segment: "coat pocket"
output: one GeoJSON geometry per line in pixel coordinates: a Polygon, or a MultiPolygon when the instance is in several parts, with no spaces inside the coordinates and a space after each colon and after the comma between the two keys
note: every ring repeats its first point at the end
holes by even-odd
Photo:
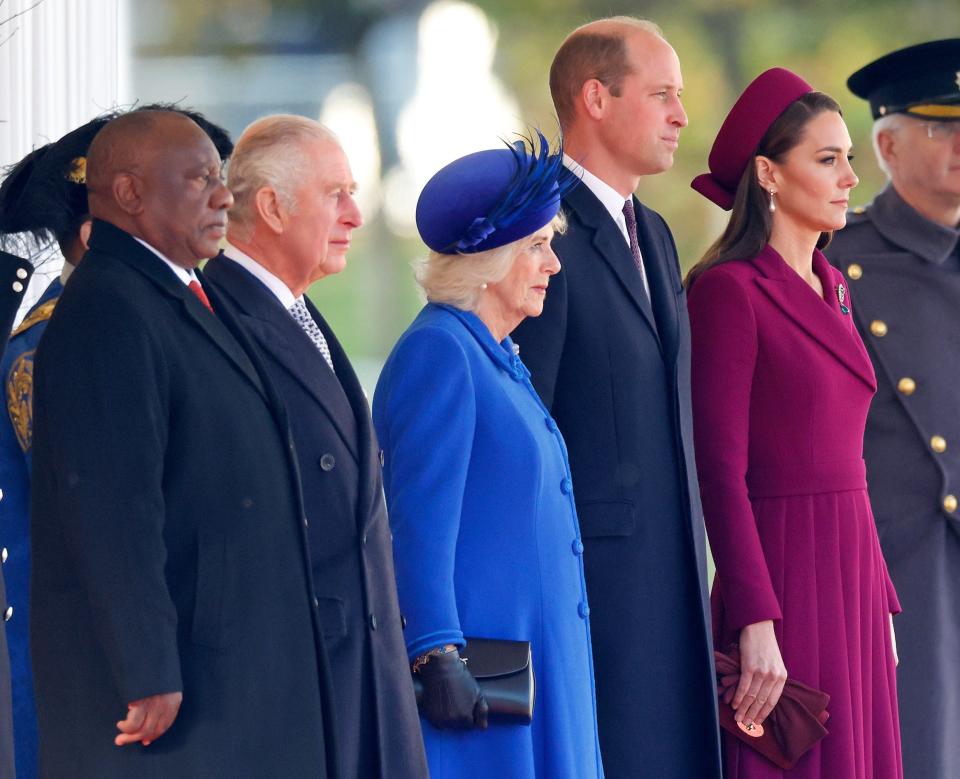
{"type": "Polygon", "coordinates": [[[633,534],[636,526],[634,504],[629,501],[578,501],[576,505],[581,532],[582,536],[586,538],[609,537],[625,537],[633,534]]]}
{"type": "Polygon", "coordinates": [[[235,587],[231,586],[235,576],[235,566],[231,565],[231,556],[226,538],[219,534],[211,534],[200,538],[198,545],[196,590],[191,635],[191,643],[217,649],[225,648],[233,642],[232,625],[235,621],[230,612],[238,607],[235,601],[237,594],[235,587]]]}

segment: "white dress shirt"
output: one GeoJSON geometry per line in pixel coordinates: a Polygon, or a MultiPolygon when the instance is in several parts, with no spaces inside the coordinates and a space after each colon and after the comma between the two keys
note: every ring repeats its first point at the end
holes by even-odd
{"type": "Polygon", "coordinates": [[[287,311],[296,303],[298,299],[284,282],[258,262],[229,242],[224,246],[224,254],[250,273],[272,292],[287,311]]]}
{"type": "MultiPolygon", "coordinates": [[[[626,200],[614,189],[574,160],[564,152],[563,161],[564,165],[581,180],[582,184],[586,186],[597,198],[608,212],[620,231],[629,249],[630,240],[623,211],[625,204],[630,201],[632,207],[632,197],[626,200]]],[[[648,278],[646,273],[641,250],[640,263],[640,273],[644,288],[649,299],[650,294],[648,278]]],[[[639,244],[639,234],[637,238],[639,244]]]]}
{"type": "Polygon", "coordinates": [[[185,285],[189,285],[191,281],[198,280],[192,268],[189,270],[174,263],[154,247],[149,244],[138,237],[133,236],[135,240],[148,249],[163,261],[185,285]]]}

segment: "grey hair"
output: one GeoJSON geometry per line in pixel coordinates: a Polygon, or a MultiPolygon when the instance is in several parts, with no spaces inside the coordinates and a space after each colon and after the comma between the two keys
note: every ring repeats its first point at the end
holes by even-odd
{"type": "MultiPolygon", "coordinates": [[[[509,272],[514,262],[530,237],[529,235],[502,246],[473,254],[443,254],[433,251],[423,260],[415,264],[415,277],[430,302],[447,304],[468,311],[476,311],[484,285],[500,282],[509,272]]],[[[567,227],[563,212],[559,212],[550,223],[557,235],[563,233],[567,227]]]]}
{"type": "Polygon", "coordinates": [[[894,133],[903,127],[905,120],[902,114],[896,113],[883,116],[875,120],[872,129],[872,143],[875,155],[878,165],[889,180],[892,175],[891,171],[887,162],[883,157],[879,145],[879,134],[882,132],[894,133]]]}
{"type": "Polygon", "coordinates": [[[229,213],[231,224],[247,231],[251,231],[255,220],[255,201],[257,192],[266,186],[273,189],[285,208],[294,211],[297,205],[294,192],[304,165],[304,143],[316,140],[338,142],[334,133],[317,121],[296,115],[276,114],[256,120],[244,130],[237,142],[229,163],[227,185],[234,197],[234,204],[229,213]]]}

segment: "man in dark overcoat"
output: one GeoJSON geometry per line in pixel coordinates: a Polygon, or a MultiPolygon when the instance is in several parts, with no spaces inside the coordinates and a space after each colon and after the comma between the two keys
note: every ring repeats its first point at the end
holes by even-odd
{"type": "Polygon", "coordinates": [[[850,76],[849,89],[871,103],[875,152],[890,181],[868,206],[855,208],[827,250],[828,257],[844,272],[854,301],[853,313],[876,370],[878,389],[867,420],[864,450],[869,491],[882,549],[904,611],[895,619],[899,662],[897,674],[904,769],[906,777],[960,777],[960,587],[960,263],[960,37],[917,45],[888,54],[850,76]]]}
{"type": "Polygon", "coordinates": [[[258,120],[243,132],[231,161],[228,184],[235,197],[225,253],[205,266],[206,279],[237,309],[239,318],[264,353],[266,365],[286,404],[300,460],[314,583],[333,678],[341,770],[344,777],[419,779],[428,773],[402,629],[377,445],[366,398],[346,354],[328,324],[304,294],[312,283],[344,269],[352,232],[363,220],[353,196],[355,184],[346,155],[333,135],[319,123],[302,117],[279,115],[258,120]]]}
{"type": "MultiPolygon", "coordinates": [[[[13,607],[7,603],[2,567],[7,559],[7,548],[0,548],[0,779],[11,779],[15,776],[12,723],[10,670],[5,625],[13,616],[13,607]]],[[[6,252],[0,251],[0,357],[2,357],[16,314],[25,292],[33,269],[29,262],[6,252]]],[[[0,483],[0,500],[3,500],[2,487],[0,483]]]]}
{"type": "Polygon", "coordinates": [[[564,137],[567,165],[583,181],[562,200],[569,228],[552,243],[563,268],[551,281],[542,316],[525,320],[512,335],[537,389],[559,425],[568,446],[584,552],[595,665],[600,744],[608,779],[648,776],[707,779],[720,776],[719,736],[705,569],[705,539],[693,453],[689,382],[689,327],[675,244],[664,220],[633,197],[642,177],[669,169],[686,116],[679,98],[682,83],[678,58],[655,25],[625,17],[593,22],[573,32],[559,49],[550,72],[550,86],[564,137]]]}
{"type": "Polygon", "coordinates": [[[250,342],[217,295],[205,290],[195,266],[218,251],[232,197],[220,178],[220,158],[212,142],[192,120],[172,112],[142,111],[117,118],[100,131],[88,152],[87,179],[92,225],[88,252],[62,295],[37,351],[35,370],[32,506],[31,645],[39,719],[41,776],[123,777],[216,776],[324,776],[336,773],[326,663],[312,586],[294,446],[283,408],[250,342]]]}

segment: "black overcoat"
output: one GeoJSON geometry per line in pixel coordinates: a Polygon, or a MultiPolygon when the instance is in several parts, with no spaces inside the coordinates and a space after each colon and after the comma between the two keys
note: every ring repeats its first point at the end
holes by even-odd
{"type": "Polygon", "coordinates": [[[689,385],[690,341],[686,305],[673,238],[662,217],[634,200],[639,239],[652,295],[648,299],[628,246],[613,219],[589,189],[580,184],[563,199],[569,229],[552,242],[563,268],[551,281],[541,317],[526,319],[513,334],[537,389],[559,426],[568,445],[577,510],[585,546],[584,558],[591,615],[601,750],[607,779],[648,776],[708,779],[720,775],[719,741],[705,564],[705,537],[694,462],[689,385]]]}
{"type": "Polygon", "coordinates": [[[930,222],[907,204],[890,185],[868,207],[855,209],[825,252],[844,274],[853,300],[853,314],[874,365],[878,387],[867,419],[864,447],[869,493],[883,553],[904,612],[895,618],[899,661],[897,680],[905,777],[960,777],[960,561],[960,266],[960,231],[930,222]]]}
{"type": "MultiPolygon", "coordinates": [[[[2,568],[6,558],[6,548],[0,548],[0,779],[8,779],[14,777],[14,760],[12,727],[10,669],[5,629],[5,624],[13,615],[13,610],[7,603],[2,568]]],[[[33,271],[32,265],[25,260],[0,250],[0,358],[3,354],[18,309],[33,271]]],[[[0,484],[0,500],[2,500],[2,484],[0,484]]]]}
{"type": "Polygon", "coordinates": [[[206,264],[205,277],[237,309],[238,317],[263,352],[266,367],[285,402],[301,465],[301,480],[308,520],[311,561],[322,626],[331,667],[336,702],[338,743],[344,777],[418,778],[428,774],[402,629],[393,564],[391,537],[384,502],[379,452],[364,392],[343,349],[322,316],[308,300],[307,307],[328,342],[336,376],[298,324],[269,289],[238,264],[223,255],[206,264]]]}
{"type": "Polygon", "coordinates": [[[211,314],[161,260],[126,233],[105,222],[95,220],[89,250],[54,312],[36,356],[32,504],[31,644],[39,720],[41,776],[114,777],[323,777],[335,756],[325,688],[327,671],[313,591],[294,449],[282,407],[250,343],[214,293],[208,293],[218,315],[211,314]],[[148,747],[112,745],[130,700],[182,690],[183,704],[170,730],[148,747]]]}

